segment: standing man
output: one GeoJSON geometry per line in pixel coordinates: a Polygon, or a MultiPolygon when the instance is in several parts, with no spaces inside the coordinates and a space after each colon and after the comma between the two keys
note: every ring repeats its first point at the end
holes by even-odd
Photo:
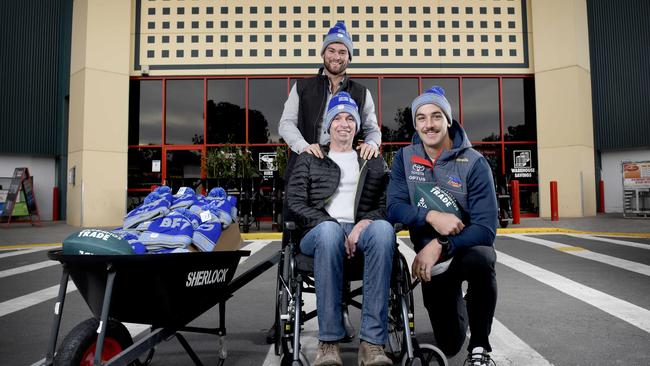
{"type": "MultiPolygon", "coordinates": [[[[323,159],[323,154],[319,146],[327,144],[330,138],[328,130],[322,127],[327,106],[332,96],[341,90],[350,94],[360,108],[358,113],[361,117],[359,135],[364,141],[357,148],[365,160],[378,156],[381,139],[381,134],[375,113],[375,107],[371,94],[364,86],[349,79],[346,73],[347,68],[352,60],[353,46],[352,40],[343,22],[339,22],[330,29],[324,40],[321,52],[323,59],[323,65],[316,76],[310,78],[300,79],[294,84],[287,99],[279,125],[279,133],[296,156],[304,151],[323,159]]],[[[296,158],[291,158],[287,167],[287,178],[296,158]]]]}
{"type": "Polygon", "coordinates": [[[353,147],[354,136],[361,125],[357,106],[353,98],[347,92],[340,92],[331,98],[323,127],[330,133],[329,145],[318,147],[324,158],[305,152],[297,157],[293,173],[289,178],[287,195],[288,207],[295,218],[301,232],[300,249],[303,254],[314,257],[314,272],[319,330],[319,346],[314,366],[342,365],[338,344],[346,335],[342,307],[342,296],[344,285],[343,267],[345,256],[349,258],[361,253],[364,255],[363,296],[358,364],[368,366],[392,365],[391,360],[384,354],[383,346],[387,338],[388,299],[395,238],[393,228],[385,218],[385,202],[388,170],[381,156],[365,161],[353,147]]]}
{"type": "Polygon", "coordinates": [[[412,266],[412,275],[423,281],[422,289],[424,304],[428,312],[437,343],[446,355],[453,356],[459,352],[465,339],[468,323],[471,333],[467,363],[474,366],[485,366],[494,364],[490,357],[491,347],[488,339],[496,306],[497,288],[495,269],[496,254],[493,245],[495,237],[498,211],[491,170],[487,161],[480,153],[473,149],[462,127],[452,119],[452,111],[442,88],[436,86],[419,95],[412,103],[412,112],[415,129],[419,138],[415,138],[412,144],[399,150],[394,159],[388,191],[387,213],[390,221],[407,224],[417,254],[412,266]],[[448,192],[455,198],[463,213],[462,220],[451,214],[418,207],[415,198],[418,184],[438,186],[448,192]],[[468,282],[467,295],[463,298],[461,285],[464,280],[468,282]]]}

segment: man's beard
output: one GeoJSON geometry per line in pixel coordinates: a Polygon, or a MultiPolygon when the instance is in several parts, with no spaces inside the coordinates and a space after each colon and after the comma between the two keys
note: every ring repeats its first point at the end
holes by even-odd
{"type": "Polygon", "coordinates": [[[325,61],[324,64],[324,66],[329,73],[333,75],[340,75],[344,74],[348,66],[348,62],[341,64],[340,68],[341,68],[339,72],[337,72],[333,71],[330,67],[330,63],[331,65],[332,61],[329,62],[325,61]]]}

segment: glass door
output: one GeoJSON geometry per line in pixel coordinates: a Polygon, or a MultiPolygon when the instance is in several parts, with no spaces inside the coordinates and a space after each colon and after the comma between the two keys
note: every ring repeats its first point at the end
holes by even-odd
{"type": "Polygon", "coordinates": [[[182,187],[189,187],[193,189],[198,193],[205,194],[205,170],[202,163],[203,162],[204,148],[189,149],[181,147],[164,146],[163,151],[164,155],[163,168],[163,180],[165,185],[169,186],[174,194],[182,187]]]}

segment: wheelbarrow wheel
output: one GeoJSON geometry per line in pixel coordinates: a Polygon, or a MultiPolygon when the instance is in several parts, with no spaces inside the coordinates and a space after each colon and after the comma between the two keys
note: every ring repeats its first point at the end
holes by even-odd
{"type": "MultiPolygon", "coordinates": [[[[97,337],[97,330],[99,322],[96,318],[90,318],[79,324],[69,332],[62,342],[57,351],[54,361],[54,365],[61,366],[92,366],[94,360],[97,337]]],[[[133,341],[129,332],[124,325],[119,322],[109,320],[107,326],[101,360],[102,362],[107,361],[133,344],[133,341]]]]}

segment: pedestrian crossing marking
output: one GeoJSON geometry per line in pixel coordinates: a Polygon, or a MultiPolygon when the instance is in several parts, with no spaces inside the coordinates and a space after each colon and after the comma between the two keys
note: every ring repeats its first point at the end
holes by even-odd
{"type": "Polygon", "coordinates": [[[52,249],[57,248],[57,246],[46,246],[42,247],[38,247],[29,249],[12,249],[12,251],[5,253],[0,254],[0,258],[4,258],[21,255],[37,252],[52,249]]]}
{"type": "Polygon", "coordinates": [[[49,260],[18,267],[13,268],[6,270],[0,271],[0,278],[12,276],[23,273],[30,272],[36,270],[53,266],[60,263],[56,261],[49,260]]]}
{"type": "Polygon", "coordinates": [[[585,249],[581,250],[562,250],[562,248],[578,248],[571,246],[543,239],[516,234],[510,234],[506,236],[520,240],[544,246],[577,256],[627,270],[648,276],[650,276],[650,266],[644,264],[631,261],[603,254],[590,251],[585,249]]]}
{"type": "Polygon", "coordinates": [[[575,234],[565,234],[572,237],[584,239],[599,241],[608,243],[633,247],[641,249],[650,250],[650,244],[645,244],[634,242],[624,240],[601,237],[593,235],[575,234]]]}
{"type": "Polygon", "coordinates": [[[532,278],[580,300],[647,332],[650,333],[650,311],[628,302],[581,284],[563,276],[554,273],[537,266],[525,262],[500,251],[497,251],[497,258],[498,262],[532,278]]]}

